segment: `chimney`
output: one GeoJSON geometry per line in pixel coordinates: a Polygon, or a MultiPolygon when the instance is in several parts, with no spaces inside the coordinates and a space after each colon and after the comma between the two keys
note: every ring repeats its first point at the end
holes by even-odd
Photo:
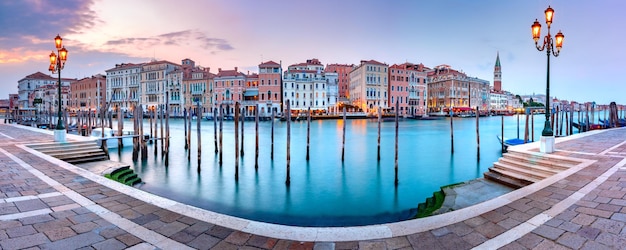
{"type": "Polygon", "coordinates": [[[218,68],[218,72],[221,72],[222,71],[221,68],[218,68]]]}
{"type": "Polygon", "coordinates": [[[235,71],[238,72],[238,67],[235,67],[235,71]]]}

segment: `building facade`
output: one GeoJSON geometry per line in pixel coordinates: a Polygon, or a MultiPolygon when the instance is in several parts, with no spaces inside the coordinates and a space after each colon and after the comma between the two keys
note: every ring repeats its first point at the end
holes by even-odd
{"type": "MultiPolygon", "coordinates": [[[[34,106],[31,100],[29,103],[29,97],[32,92],[36,89],[43,86],[50,85],[54,85],[56,90],[58,85],[58,78],[53,77],[40,72],[37,72],[29,75],[18,81],[18,94],[19,98],[18,105],[19,109],[33,109],[34,106]]],[[[76,79],[62,78],[61,81],[62,88],[69,88],[71,82],[77,81],[76,79]]],[[[66,95],[64,98],[62,94],[62,107],[66,108],[69,102],[66,95]]],[[[54,99],[57,100],[58,96],[54,99]]]]}
{"type": "Polygon", "coordinates": [[[399,101],[399,114],[406,116],[422,116],[426,114],[426,86],[427,76],[426,69],[423,64],[404,63],[399,65],[394,64],[389,69],[389,86],[388,90],[389,94],[388,105],[395,113],[395,102],[399,101]]]}
{"type": "Polygon", "coordinates": [[[428,106],[430,112],[444,111],[453,108],[462,111],[469,111],[478,107],[482,110],[488,109],[490,104],[490,86],[489,81],[473,77],[469,77],[464,73],[453,69],[447,65],[440,65],[428,72],[428,106]]]}
{"type": "Polygon", "coordinates": [[[103,99],[113,107],[117,106],[124,112],[130,112],[133,105],[139,105],[141,94],[141,72],[143,64],[122,63],[120,64],[116,64],[114,68],[105,70],[106,76],[106,94],[103,99]]]}
{"type": "Polygon", "coordinates": [[[140,105],[142,105],[144,111],[150,108],[155,108],[157,105],[165,103],[165,97],[167,77],[166,77],[168,73],[177,69],[181,66],[167,61],[153,61],[148,63],[143,64],[141,68],[141,77],[140,81],[141,85],[140,92],[140,105]]]}
{"type": "Polygon", "coordinates": [[[190,59],[186,59],[182,60],[182,66],[183,67],[168,74],[168,83],[171,83],[170,111],[180,116],[184,109],[191,110],[192,115],[204,117],[211,116],[213,101],[213,88],[215,75],[210,73],[210,68],[206,68],[195,65],[195,62],[190,59]],[[182,78],[182,88],[179,88],[179,83],[182,78]]]}
{"type": "Polygon", "coordinates": [[[326,66],[325,72],[337,73],[338,93],[338,101],[345,102],[349,100],[350,93],[349,92],[350,77],[350,73],[354,68],[353,64],[347,65],[349,64],[330,64],[326,66]]]}
{"type": "Polygon", "coordinates": [[[363,111],[369,113],[377,113],[378,107],[380,107],[385,111],[388,107],[388,65],[374,60],[362,60],[360,64],[353,69],[350,73],[350,83],[349,92],[351,104],[358,107],[363,111]]]}
{"type": "Polygon", "coordinates": [[[499,53],[498,51],[494,69],[494,90],[497,91],[502,91],[502,76],[501,65],[499,57],[499,53]]]}
{"type": "Polygon", "coordinates": [[[283,79],[283,99],[285,103],[289,100],[291,110],[295,112],[301,112],[310,109],[315,112],[326,112],[329,105],[327,99],[328,86],[324,72],[324,67],[318,59],[309,59],[304,63],[294,64],[289,66],[287,71],[284,72],[283,79]]]}
{"type": "Polygon", "coordinates": [[[259,103],[258,101],[259,106],[260,116],[267,117],[271,116],[272,112],[276,114],[281,114],[282,106],[281,108],[282,98],[282,68],[280,64],[272,61],[267,61],[258,65],[259,70],[258,79],[259,83],[258,90],[260,94],[259,103]]]}
{"type": "Polygon", "coordinates": [[[217,111],[218,115],[223,114],[227,116],[233,116],[236,102],[240,102],[243,101],[243,96],[246,80],[246,75],[238,71],[237,66],[232,70],[223,70],[219,68],[214,80],[213,97],[214,95],[213,109],[217,111]]]}
{"type": "MultiPolygon", "coordinates": [[[[70,84],[70,103],[69,108],[71,111],[82,110],[87,110],[98,111],[102,108],[106,108],[106,103],[105,99],[106,93],[106,76],[99,74],[94,76],[81,79],[70,84]]],[[[120,108],[118,103],[109,102],[110,108],[116,107],[120,108]]]]}

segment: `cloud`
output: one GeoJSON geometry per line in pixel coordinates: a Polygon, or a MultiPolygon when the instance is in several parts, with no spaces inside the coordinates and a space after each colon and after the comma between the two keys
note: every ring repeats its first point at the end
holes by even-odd
{"type": "Polygon", "coordinates": [[[110,40],[105,43],[105,46],[110,47],[115,47],[119,46],[124,47],[133,47],[141,49],[146,48],[152,48],[159,45],[172,46],[190,46],[208,50],[211,54],[221,51],[226,51],[235,49],[225,39],[217,38],[213,38],[202,32],[197,30],[182,30],[184,31],[179,31],[167,33],[149,37],[135,37],[110,40]]]}

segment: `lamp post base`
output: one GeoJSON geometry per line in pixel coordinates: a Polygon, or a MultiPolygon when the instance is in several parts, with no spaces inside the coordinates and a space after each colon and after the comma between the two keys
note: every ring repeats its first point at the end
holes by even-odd
{"type": "Polygon", "coordinates": [[[62,129],[63,130],[54,130],[54,141],[57,142],[66,142],[66,130],[62,129]]]}
{"type": "Polygon", "coordinates": [[[555,150],[555,137],[553,136],[544,136],[542,135],[540,139],[540,152],[543,153],[553,153],[555,150]]]}

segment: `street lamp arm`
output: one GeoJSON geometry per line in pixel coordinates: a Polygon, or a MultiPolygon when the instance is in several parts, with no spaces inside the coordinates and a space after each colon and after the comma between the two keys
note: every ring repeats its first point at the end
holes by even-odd
{"type": "Polygon", "coordinates": [[[551,48],[549,47],[550,45],[550,39],[549,34],[545,36],[544,37],[543,42],[541,46],[537,43],[539,42],[535,42],[537,50],[540,51],[544,51],[546,48],[547,46],[549,52],[551,48]]]}

